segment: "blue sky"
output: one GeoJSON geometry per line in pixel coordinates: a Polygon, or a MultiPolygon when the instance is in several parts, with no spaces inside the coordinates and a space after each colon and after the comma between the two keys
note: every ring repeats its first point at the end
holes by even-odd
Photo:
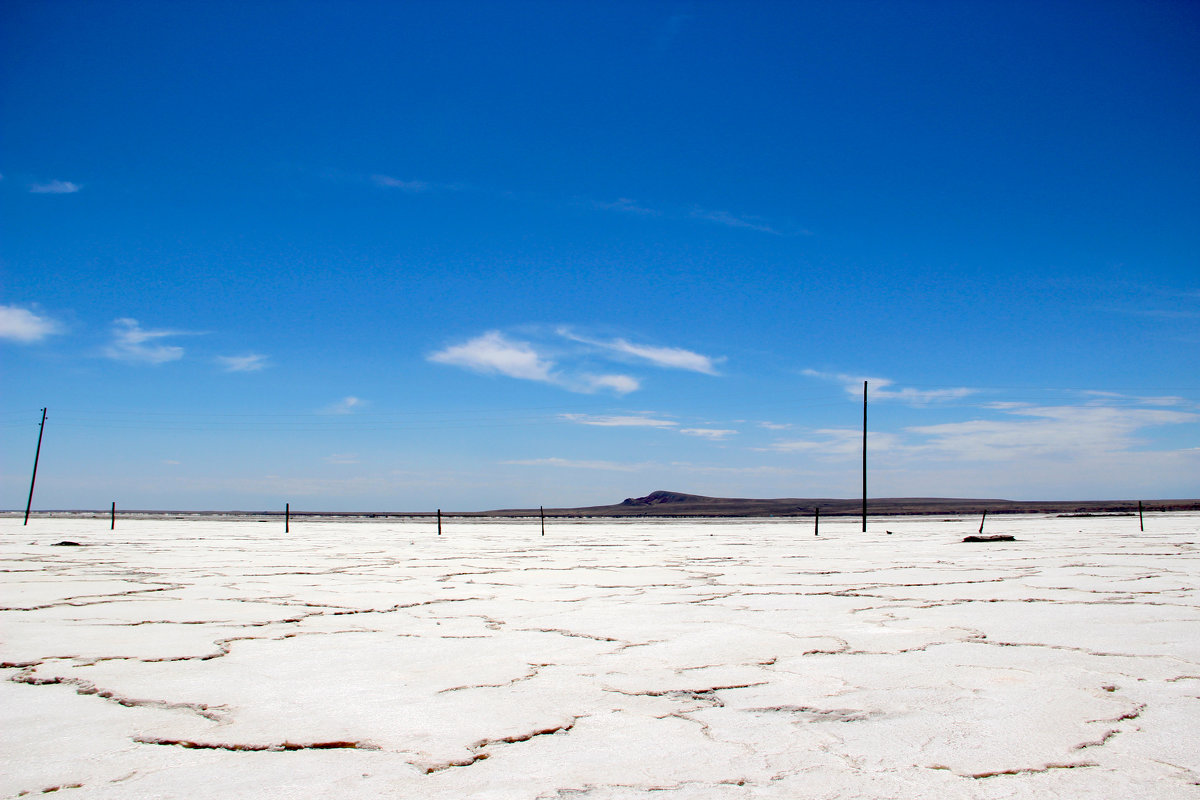
{"type": "Polygon", "coordinates": [[[0,507],[23,508],[41,406],[50,408],[34,507],[232,509],[413,510],[602,504],[661,488],[730,497],[853,497],[858,493],[862,379],[871,380],[872,495],[1078,499],[1200,497],[1200,8],[1188,2],[958,3],[166,3],[8,2],[0,32],[0,443],[4,449],[0,507]]]}

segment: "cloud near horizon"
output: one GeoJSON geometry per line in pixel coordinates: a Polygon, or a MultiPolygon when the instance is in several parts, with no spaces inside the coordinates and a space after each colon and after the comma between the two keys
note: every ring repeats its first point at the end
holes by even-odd
{"type": "Polygon", "coordinates": [[[960,399],[976,393],[978,390],[965,387],[930,389],[925,390],[912,388],[890,389],[896,383],[890,379],[865,376],[858,376],[841,373],[829,373],[811,369],[803,369],[802,374],[808,377],[841,384],[848,395],[854,398],[861,398],[864,380],[868,383],[868,395],[871,400],[892,400],[917,405],[960,399]]]}
{"type": "Polygon", "coordinates": [[[26,344],[38,342],[52,335],[61,333],[64,328],[61,324],[47,316],[38,314],[31,310],[14,305],[0,305],[0,339],[26,344]]]}
{"type": "MultiPolygon", "coordinates": [[[[911,467],[932,463],[958,464],[1007,462],[1019,464],[1076,463],[1103,460],[1109,463],[1114,457],[1148,452],[1173,453],[1178,450],[1141,450],[1147,443],[1137,432],[1151,427],[1200,423],[1200,413],[1176,410],[1095,405],[1079,406],[1037,406],[1013,403],[992,404],[1000,418],[904,427],[899,433],[868,432],[868,451],[893,461],[898,457],[911,467]]],[[[857,459],[861,453],[862,429],[815,429],[807,438],[777,442],[765,449],[783,452],[807,453],[832,460],[857,459]]]]}
{"type": "Polygon", "coordinates": [[[575,413],[561,413],[558,418],[580,424],[605,427],[636,427],[669,428],[679,425],[675,421],[652,417],[645,415],[595,415],[575,413]]]}

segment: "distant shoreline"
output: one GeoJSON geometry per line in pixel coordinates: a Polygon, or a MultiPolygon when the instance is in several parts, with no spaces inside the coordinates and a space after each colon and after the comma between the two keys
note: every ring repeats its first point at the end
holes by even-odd
{"type": "MultiPolygon", "coordinates": [[[[798,498],[764,499],[719,498],[660,491],[612,505],[569,508],[520,508],[483,511],[440,511],[443,518],[545,518],[558,519],[804,518],[816,515],[818,507],[821,517],[856,517],[862,515],[862,499],[828,498],[798,498]]],[[[1055,514],[1069,516],[1102,516],[1138,513],[1138,500],[1062,501],[1019,501],[994,499],[938,498],[868,498],[867,516],[921,516],[997,514],[1055,514]]],[[[285,510],[195,510],[117,509],[121,518],[196,518],[273,519],[285,516],[285,510]]],[[[370,521],[421,519],[434,517],[438,511],[328,511],[291,509],[290,517],[370,521]]],[[[1200,511],[1200,499],[1154,499],[1141,501],[1144,512],[1200,511]]],[[[86,518],[110,517],[110,509],[57,509],[32,511],[33,517],[86,518]]],[[[23,516],[23,510],[0,511],[2,517],[23,516]]]]}

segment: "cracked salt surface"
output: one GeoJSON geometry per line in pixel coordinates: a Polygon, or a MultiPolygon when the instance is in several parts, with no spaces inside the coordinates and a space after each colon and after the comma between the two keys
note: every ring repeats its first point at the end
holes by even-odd
{"type": "Polygon", "coordinates": [[[1200,789],[1200,515],[1150,515],[1144,534],[1130,518],[999,517],[994,524],[1018,540],[966,546],[971,520],[881,518],[866,535],[851,521],[829,520],[818,540],[796,521],[598,522],[550,525],[542,538],[536,522],[453,522],[441,537],[425,523],[302,521],[287,536],[274,525],[234,520],[127,520],[115,532],[94,520],[0,518],[0,798],[52,792],[88,798],[172,797],[671,798],[1196,798],[1200,789]]]}

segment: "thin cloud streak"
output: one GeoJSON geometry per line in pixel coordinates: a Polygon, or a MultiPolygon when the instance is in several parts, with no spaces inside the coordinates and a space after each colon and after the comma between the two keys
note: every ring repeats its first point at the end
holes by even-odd
{"type": "Polygon", "coordinates": [[[805,368],[801,373],[806,376],[826,381],[842,384],[844,389],[851,397],[861,398],[864,381],[868,382],[870,400],[893,400],[914,405],[921,405],[960,399],[976,393],[975,389],[963,387],[924,390],[912,388],[890,389],[896,383],[890,379],[865,376],[858,376],[841,373],[829,373],[805,368]]]}
{"type": "Polygon", "coordinates": [[[181,359],[185,351],[181,346],[155,343],[164,338],[197,334],[193,332],[170,330],[144,330],[135,318],[119,318],[113,322],[113,341],[104,350],[106,357],[120,361],[157,365],[181,359]]]}
{"type": "Polygon", "coordinates": [[[678,423],[674,421],[642,415],[593,415],[573,413],[564,413],[559,415],[560,419],[585,425],[608,427],[634,427],[667,428],[677,427],[678,423]]]}
{"type": "Polygon", "coordinates": [[[268,356],[261,354],[251,353],[239,356],[217,356],[216,361],[227,372],[253,372],[260,371],[269,365],[268,356]]]}
{"type": "Polygon", "coordinates": [[[716,369],[716,364],[723,362],[725,357],[711,357],[678,347],[666,347],[633,343],[623,338],[608,340],[595,339],[579,335],[566,327],[561,327],[556,330],[558,335],[569,340],[650,363],[659,367],[692,371],[715,376],[719,374],[716,369]]]}
{"type": "Polygon", "coordinates": [[[686,435],[704,438],[712,440],[722,440],[734,435],[738,434],[738,430],[724,429],[698,428],[680,428],[679,433],[686,435]]]}
{"type": "Polygon", "coordinates": [[[70,194],[79,192],[83,188],[82,185],[67,181],[63,181],[55,179],[44,183],[34,183],[29,186],[29,192],[35,194],[70,194]]]}
{"type": "Polygon", "coordinates": [[[415,180],[404,180],[381,174],[371,175],[371,179],[376,185],[387,188],[396,188],[408,193],[420,193],[428,191],[432,188],[431,184],[425,181],[415,180]]]}

